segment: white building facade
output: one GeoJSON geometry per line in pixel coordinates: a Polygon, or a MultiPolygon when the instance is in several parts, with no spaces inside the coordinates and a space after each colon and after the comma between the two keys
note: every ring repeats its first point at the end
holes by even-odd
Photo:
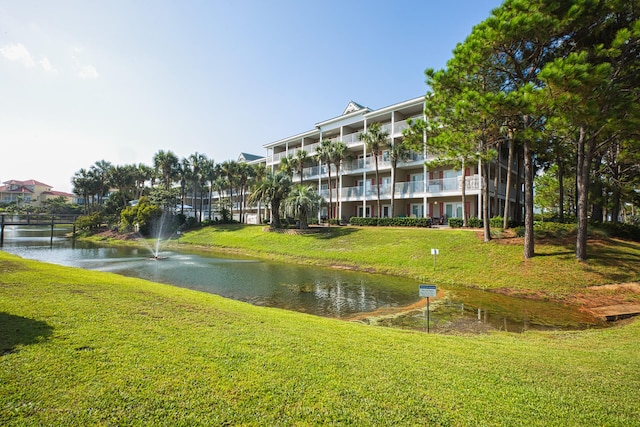
{"type": "MultiPolygon", "coordinates": [[[[424,96],[376,110],[372,110],[353,102],[349,103],[342,115],[316,124],[314,129],[264,145],[267,151],[265,160],[267,168],[278,170],[282,159],[301,150],[306,151],[308,156],[302,175],[302,183],[314,185],[326,201],[329,202],[329,166],[331,170],[331,193],[332,205],[324,207],[321,218],[331,217],[346,222],[352,217],[389,217],[391,213],[391,189],[395,186],[393,213],[397,217],[432,217],[435,223],[448,218],[462,218],[462,174],[465,174],[466,200],[465,212],[467,217],[481,217],[481,192],[483,180],[480,164],[466,166],[465,171],[448,168],[428,169],[425,162],[433,157],[425,149],[421,152],[412,152],[407,160],[398,162],[394,180],[392,176],[392,166],[388,149],[384,149],[378,160],[379,179],[376,183],[374,161],[365,143],[360,140],[360,134],[367,131],[373,123],[380,123],[383,131],[389,132],[389,144],[399,143],[403,138],[402,131],[408,127],[408,120],[424,119],[424,96]],[[347,158],[342,162],[338,171],[334,165],[323,164],[315,159],[316,151],[322,140],[343,141],[348,149],[347,158]],[[378,187],[380,188],[381,212],[377,212],[378,187]]],[[[490,204],[491,216],[499,215],[503,210],[507,168],[506,161],[501,154],[491,168],[493,175],[488,181],[490,194],[494,200],[490,204]]],[[[516,191],[511,191],[510,203],[515,207],[517,200],[516,191]]],[[[299,172],[295,172],[293,182],[300,182],[299,172]]],[[[515,172],[511,183],[518,183],[515,172]]]]}

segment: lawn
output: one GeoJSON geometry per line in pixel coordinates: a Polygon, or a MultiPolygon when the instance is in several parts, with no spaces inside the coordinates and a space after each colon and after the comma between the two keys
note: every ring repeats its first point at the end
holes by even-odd
{"type": "MultiPolygon", "coordinates": [[[[245,304],[209,294],[109,274],[38,263],[0,252],[0,424],[9,426],[164,425],[464,425],[576,425],[637,425],[640,418],[640,321],[607,329],[573,332],[528,332],[524,334],[496,333],[472,336],[447,336],[369,326],[245,304]]],[[[256,234],[256,245],[267,245],[285,236],[256,234]]],[[[337,238],[314,238],[320,248],[332,246],[338,254],[337,238]]],[[[365,253],[348,258],[327,255],[327,262],[354,263],[365,253]]],[[[443,248],[442,269],[451,268],[447,253],[456,243],[443,248]]],[[[453,241],[469,242],[469,235],[454,233],[453,241]]],[[[226,242],[254,233],[250,227],[226,242]]],[[[594,274],[606,276],[608,269],[601,265],[594,274]]],[[[416,243],[416,254],[432,243],[416,243]]],[[[411,264],[406,269],[419,269],[411,264]]]]}

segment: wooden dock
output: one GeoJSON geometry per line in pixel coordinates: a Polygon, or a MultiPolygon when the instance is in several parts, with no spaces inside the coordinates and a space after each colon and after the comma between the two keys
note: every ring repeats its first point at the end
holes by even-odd
{"type": "Polygon", "coordinates": [[[4,232],[6,226],[27,226],[50,227],[50,241],[53,242],[53,230],[56,225],[73,225],[73,232],[75,235],[75,222],[79,215],[75,214],[0,214],[0,246],[2,246],[4,242],[4,232]]]}

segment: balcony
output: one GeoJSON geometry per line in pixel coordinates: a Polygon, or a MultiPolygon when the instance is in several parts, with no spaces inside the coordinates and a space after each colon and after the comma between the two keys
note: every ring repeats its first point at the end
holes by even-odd
{"type": "MultiPolygon", "coordinates": [[[[388,123],[381,126],[381,130],[388,132],[390,136],[397,136],[401,134],[403,130],[409,127],[408,121],[410,119],[395,122],[392,133],[392,124],[388,123]]],[[[422,115],[418,115],[420,116],[411,117],[410,120],[414,121],[422,118],[422,115]]]]}
{"type": "MultiPolygon", "coordinates": [[[[399,182],[395,184],[395,192],[394,197],[398,199],[421,198],[425,196],[430,197],[451,195],[451,193],[461,194],[461,177],[451,178],[429,180],[425,188],[424,181],[399,182]]],[[[365,186],[345,187],[341,188],[339,192],[334,189],[332,195],[334,201],[338,199],[338,192],[341,201],[346,202],[351,201],[373,200],[377,199],[377,190],[378,186],[369,184],[365,186]]],[[[473,191],[480,190],[481,179],[477,174],[466,178],[466,191],[473,191]]],[[[387,184],[380,185],[380,197],[383,199],[390,199],[391,195],[391,186],[387,184]]],[[[329,191],[325,189],[320,191],[320,195],[328,201],[329,191]]]]}

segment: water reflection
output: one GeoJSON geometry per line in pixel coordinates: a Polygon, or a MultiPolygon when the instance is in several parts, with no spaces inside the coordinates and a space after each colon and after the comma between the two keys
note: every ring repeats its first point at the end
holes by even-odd
{"type": "MultiPolygon", "coordinates": [[[[149,260],[153,255],[148,249],[127,247],[104,247],[84,242],[74,242],[63,237],[70,229],[56,228],[51,246],[49,239],[50,229],[7,227],[3,249],[24,257],[64,265],[119,274],[216,294],[257,305],[282,308],[317,315],[357,320],[372,324],[426,330],[426,303],[418,297],[418,285],[415,281],[394,277],[271,262],[249,259],[236,259],[166,251],[160,252],[161,260],[149,260]]],[[[520,332],[530,329],[572,329],[589,327],[599,323],[585,314],[556,303],[515,298],[491,292],[462,288],[447,290],[442,297],[431,300],[430,318],[432,332],[466,331],[475,332],[491,329],[520,332]]]]}
{"type": "Polygon", "coordinates": [[[67,239],[56,237],[51,248],[48,239],[42,241],[33,235],[34,227],[29,227],[30,233],[15,233],[19,237],[6,239],[3,249],[26,258],[87,269],[120,274],[211,293],[257,305],[277,307],[323,316],[344,317],[360,312],[371,311],[383,306],[402,306],[415,302],[418,298],[414,281],[384,276],[277,263],[248,259],[235,259],[165,251],[159,252],[160,260],[149,259],[153,256],[147,249],[127,247],[102,247],[86,242],[78,242],[74,245],[67,239]]]}

